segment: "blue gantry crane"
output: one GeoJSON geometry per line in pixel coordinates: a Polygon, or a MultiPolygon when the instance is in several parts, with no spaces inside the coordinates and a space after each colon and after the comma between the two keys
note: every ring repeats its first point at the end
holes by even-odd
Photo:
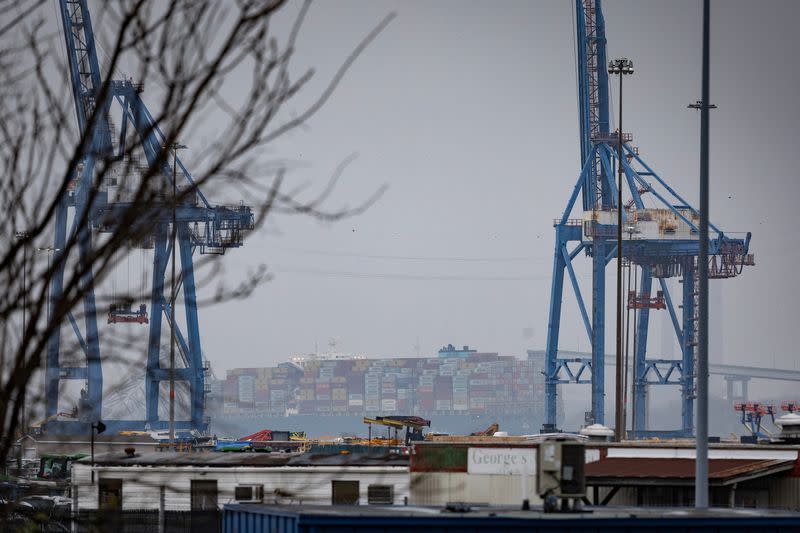
{"type": "MultiPolygon", "coordinates": [[[[146,413],[144,420],[103,420],[109,431],[128,429],[165,429],[169,423],[158,418],[159,383],[169,380],[169,370],[160,365],[162,324],[176,313],[165,294],[165,273],[173,244],[179,260],[178,291],[182,291],[186,332],[181,331],[176,321],[177,348],[183,365],[175,370],[175,381],[188,382],[190,393],[190,419],[176,422],[176,428],[204,430],[207,426],[204,414],[204,362],[202,356],[193,262],[193,252],[222,254],[227,249],[241,246],[244,232],[254,227],[254,217],[250,206],[213,206],[195,185],[192,177],[177,155],[171,157],[167,140],[141,98],[142,86],[130,80],[105,80],[101,75],[91,19],[86,0],[59,0],[77,121],[80,131],[87,139],[68,186],[61,195],[55,217],[54,250],[57,267],[50,284],[50,305],[56,305],[64,291],[65,244],[74,237],[78,250],[76,261],[83,265],[91,263],[92,243],[102,232],[110,232],[130,209],[130,200],[119,194],[110,178],[98,186],[94,183],[98,162],[142,156],[148,168],[158,170],[149,178],[164,190],[173,189],[173,175],[179,191],[192,190],[192,194],[182,194],[180,204],[175,207],[169,194],[161,195],[142,215],[147,221],[147,234],[132,246],[154,249],[148,315],[145,303],[132,311],[129,302],[111,306],[108,323],[133,322],[149,327],[147,346],[140,351],[147,354],[145,383],[146,413]],[[112,108],[120,117],[120,131],[117,137],[111,117],[112,108]],[[176,243],[171,240],[173,215],[175,219],[176,243]]],[[[84,432],[101,417],[103,393],[102,352],[98,330],[98,319],[92,270],[88,269],[83,279],[82,328],[72,312],[67,318],[85,359],[85,365],[69,362],[64,351],[63,333],[59,330],[48,340],[46,363],[46,431],[65,433],[84,432]],[[78,419],[74,421],[53,421],[58,411],[60,383],[65,380],[83,381],[78,407],[78,419]]]]}
{"type": "MultiPolygon", "coordinates": [[[[579,85],[580,173],[561,217],[555,220],[555,248],[545,363],[546,389],[545,424],[556,427],[556,403],[559,384],[591,383],[591,416],[596,423],[604,423],[604,387],[606,267],[617,255],[616,244],[618,208],[623,210],[623,262],[638,272],[639,288],[626,295],[628,308],[636,314],[633,362],[632,436],[661,435],[688,436],[693,433],[694,372],[696,337],[699,213],[645,162],[632,142],[631,133],[622,133],[622,160],[618,161],[619,133],[610,130],[609,95],[605,27],[600,0],[576,0],[577,69],[579,85]],[[559,334],[565,272],[573,289],[584,327],[592,348],[592,358],[559,358],[559,334]],[[682,403],[682,427],[669,431],[646,431],[647,390],[650,385],[675,385],[680,387],[682,403]],[[647,358],[647,343],[650,313],[661,308],[669,314],[681,351],[681,359],[647,358]],[[582,254],[592,261],[592,306],[588,311],[572,264],[582,254]],[[668,278],[679,278],[682,285],[679,315],[667,285],[668,278]],[[622,164],[625,205],[618,206],[614,166],[622,164]],[[581,211],[574,214],[579,195],[581,211]],[[654,280],[661,289],[653,294],[654,280]]],[[[755,264],[753,255],[749,253],[751,235],[729,236],[712,224],[709,245],[709,278],[731,278],[741,273],[744,266],[755,264]]]]}

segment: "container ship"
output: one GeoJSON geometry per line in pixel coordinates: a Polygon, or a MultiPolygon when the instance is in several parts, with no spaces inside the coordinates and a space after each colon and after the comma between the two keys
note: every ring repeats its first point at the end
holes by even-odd
{"type": "Polygon", "coordinates": [[[543,418],[544,392],[543,358],[541,352],[530,351],[527,358],[522,359],[447,345],[434,357],[367,358],[363,356],[335,354],[295,357],[274,367],[229,369],[226,378],[213,386],[209,405],[212,409],[212,427],[219,432],[236,431],[255,426],[307,431],[310,436],[356,432],[360,429],[363,416],[388,415],[417,415],[433,420],[432,430],[459,433],[482,427],[488,421],[501,423],[504,428],[523,433],[537,432],[543,418]]]}

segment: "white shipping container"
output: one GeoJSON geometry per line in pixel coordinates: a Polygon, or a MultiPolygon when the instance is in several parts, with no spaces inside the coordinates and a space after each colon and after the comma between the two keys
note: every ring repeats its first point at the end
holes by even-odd
{"type": "Polygon", "coordinates": [[[238,376],[238,398],[240,403],[252,403],[254,400],[255,378],[249,375],[238,376]]]}

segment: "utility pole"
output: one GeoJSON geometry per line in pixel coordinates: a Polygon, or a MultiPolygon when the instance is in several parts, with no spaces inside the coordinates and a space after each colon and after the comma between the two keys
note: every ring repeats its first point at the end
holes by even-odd
{"type": "Polygon", "coordinates": [[[702,100],[688,107],[700,109],[701,115],[700,150],[700,199],[699,252],[698,256],[699,282],[698,349],[696,372],[697,376],[696,387],[697,407],[695,493],[695,508],[707,508],[709,498],[708,475],[708,319],[708,265],[709,221],[709,109],[716,107],[709,104],[710,95],[709,62],[710,22],[710,0],[703,1],[702,100]]]}
{"type": "MultiPolygon", "coordinates": [[[[55,252],[60,252],[62,248],[58,248],[51,246],[46,247],[37,247],[36,252],[47,252],[47,273],[44,280],[47,285],[46,322],[49,326],[50,323],[52,310],[51,294],[50,294],[52,274],[50,272],[52,260],[52,254],[55,252]]],[[[43,378],[42,391],[44,391],[46,396],[47,382],[46,373],[43,373],[43,378]]]]}
{"type": "MultiPolygon", "coordinates": [[[[48,262],[47,268],[49,273],[51,267],[52,255],[53,252],[61,251],[62,249],[50,246],[48,247],[37,247],[35,251],[42,252],[47,252],[48,262]]],[[[50,319],[51,313],[51,307],[49,285],[49,281],[50,277],[48,276],[46,281],[48,282],[48,287],[47,304],[46,309],[48,324],[50,319]]]]}
{"type": "Polygon", "coordinates": [[[617,222],[617,258],[616,321],[616,356],[615,368],[616,372],[615,423],[615,441],[620,442],[625,438],[624,394],[624,379],[625,371],[623,363],[623,338],[622,325],[623,321],[622,300],[622,262],[623,258],[622,243],[623,206],[622,200],[623,166],[622,91],[624,75],[633,74],[633,62],[626,58],[609,61],[608,74],[617,74],[619,78],[619,109],[617,171],[618,175],[617,222]]]}
{"type": "Polygon", "coordinates": [[[170,338],[169,379],[169,434],[170,444],[174,446],[175,442],[175,349],[176,339],[175,330],[176,310],[175,306],[176,294],[176,246],[177,224],[176,207],[177,209],[177,150],[187,147],[176,142],[172,146],[173,151],[172,202],[172,221],[171,244],[171,287],[170,310],[170,338]]]}
{"type": "MultiPolygon", "coordinates": [[[[29,233],[26,231],[20,231],[15,233],[15,237],[22,242],[23,254],[23,265],[22,280],[23,284],[22,299],[22,335],[23,343],[26,334],[27,322],[27,295],[28,291],[27,282],[28,258],[27,256],[29,243],[28,244],[29,233]]],[[[26,429],[26,400],[20,408],[21,418],[21,429],[24,436],[26,429]]]]}
{"type": "Polygon", "coordinates": [[[90,443],[91,465],[91,481],[93,485],[95,480],[94,463],[94,457],[95,431],[98,435],[106,431],[106,425],[102,421],[98,420],[96,423],[94,422],[91,423],[90,432],[90,437],[91,445],[90,443]]]}

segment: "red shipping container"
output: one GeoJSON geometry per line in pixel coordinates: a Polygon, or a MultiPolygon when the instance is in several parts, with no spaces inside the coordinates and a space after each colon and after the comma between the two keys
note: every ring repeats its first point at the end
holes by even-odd
{"type": "Polygon", "coordinates": [[[434,389],[434,397],[437,399],[446,400],[452,398],[453,391],[452,386],[447,387],[439,386],[437,385],[434,389]]]}
{"type": "Polygon", "coordinates": [[[433,410],[434,400],[431,398],[420,398],[418,401],[418,405],[420,410],[425,411],[429,411],[433,410]]]}

